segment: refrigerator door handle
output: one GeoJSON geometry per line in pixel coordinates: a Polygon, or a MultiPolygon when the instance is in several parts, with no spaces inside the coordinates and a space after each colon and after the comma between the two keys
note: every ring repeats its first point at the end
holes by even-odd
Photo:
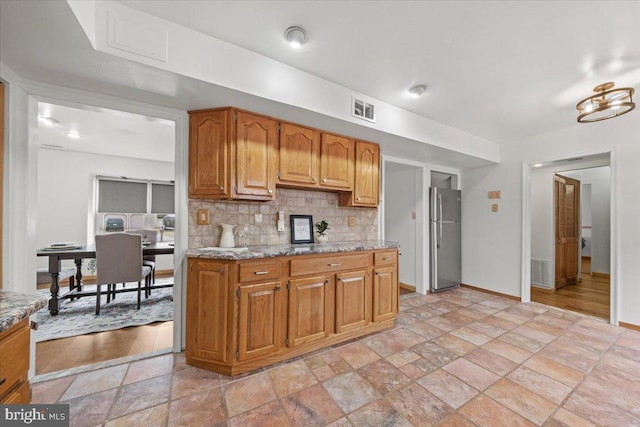
{"type": "Polygon", "coordinates": [[[438,216],[437,220],[440,221],[444,220],[443,219],[442,197],[442,196],[443,195],[439,194],[438,193],[437,198],[438,212],[438,216]]]}
{"type": "Polygon", "coordinates": [[[439,221],[438,223],[438,227],[439,229],[437,235],[437,246],[438,250],[441,246],[442,236],[442,221],[439,221]]]}

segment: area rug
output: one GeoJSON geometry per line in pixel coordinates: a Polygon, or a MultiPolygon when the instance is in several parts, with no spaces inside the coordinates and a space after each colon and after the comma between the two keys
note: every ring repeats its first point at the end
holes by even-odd
{"type": "MultiPolygon", "coordinates": [[[[56,339],[124,328],[132,326],[139,326],[161,321],[168,321],[173,320],[173,288],[168,288],[154,289],[150,297],[145,298],[143,291],[140,310],[136,310],[137,298],[137,292],[118,293],[115,300],[106,304],[106,296],[102,296],[102,302],[99,316],[95,314],[95,308],[96,300],[95,296],[88,296],[74,300],[62,300],[58,316],[51,316],[47,307],[36,312],[36,318],[38,325],[35,335],[36,342],[41,342],[56,339]]],[[[50,294],[48,290],[40,290],[39,293],[49,298],[50,294]]],[[[88,290],[95,290],[95,285],[86,285],[82,288],[88,290]]],[[[127,284],[127,287],[137,287],[137,283],[127,284]]],[[[61,293],[67,292],[67,288],[61,288],[61,293]]],[[[156,280],[156,284],[161,284],[163,279],[156,280]]],[[[168,280],[173,281],[173,277],[168,280]]]]}

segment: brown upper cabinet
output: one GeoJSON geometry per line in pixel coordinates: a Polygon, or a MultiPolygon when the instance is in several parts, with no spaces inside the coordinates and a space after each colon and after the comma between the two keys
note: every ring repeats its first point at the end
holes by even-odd
{"type": "Polygon", "coordinates": [[[275,179],[277,168],[277,149],[278,123],[273,119],[247,112],[227,108],[190,112],[189,195],[194,198],[262,200],[266,201],[275,199],[275,179]]]}
{"type": "Polygon", "coordinates": [[[320,132],[314,129],[309,128],[287,123],[282,123],[280,130],[279,162],[278,183],[289,186],[301,186],[306,187],[315,186],[318,181],[318,156],[320,140],[320,132]]]}
{"type": "Polygon", "coordinates": [[[321,133],[317,130],[287,123],[283,123],[281,127],[279,155],[280,159],[278,184],[285,186],[348,191],[353,190],[354,158],[355,143],[353,139],[328,133],[321,133]]]}
{"type": "Polygon", "coordinates": [[[377,207],[379,202],[380,172],[379,174],[380,162],[380,154],[379,145],[374,143],[363,141],[356,141],[355,146],[355,179],[353,192],[339,193],[339,206],[352,206],[377,207]]]}
{"type": "Polygon", "coordinates": [[[189,194],[191,198],[218,199],[239,199],[264,201],[275,200],[275,186],[334,191],[339,192],[339,206],[354,206],[377,207],[379,199],[379,148],[377,144],[353,139],[286,122],[228,107],[190,112],[189,194]]]}

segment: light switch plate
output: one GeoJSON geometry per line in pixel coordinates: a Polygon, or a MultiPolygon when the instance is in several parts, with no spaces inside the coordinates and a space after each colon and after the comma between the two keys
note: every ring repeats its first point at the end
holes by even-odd
{"type": "Polygon", "coordinates": [[[200,225],[209,225],[209,210],[207,209],[197,209],[197,224],[200,225]]]}
{"type": "Polygon", "coordinates": [[[258,213],[257,212],[254,216],[255,224],[262,224],[262,214],[258,213]]]}
{"type": "Polygon", "coordinates": [[[355,216],[348,216],[348,226],[350,227],[354,227],[355,225],[356,220],[355,216]]]}

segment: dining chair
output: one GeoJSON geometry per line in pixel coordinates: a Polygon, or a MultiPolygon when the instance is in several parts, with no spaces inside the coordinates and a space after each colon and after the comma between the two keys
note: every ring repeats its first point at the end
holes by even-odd
{"type": "MultiPolygon", "coordinates": [[[[148,242],[151,244],[157,243],[158,239],[158,234],[157,230],[153,229],[133,229],[125,231],[126,233],[133,234],[141,234],[143,242],[148,242]]],[[[143,255],[143,265],[151,267],[151,280],[152,284],[155,284],[156,259],[156,255],[143,255]]],[[[146,296],[150,295],[151,289],[147,288],[146,296]]]]}
{"type": "Polygon", "coordinates": [[[145,292],[149,285],[149,276],[151,268],[142,264],[142,236],[138,234],[118,233],[109,233],[111,234],[96,235],[96,263],[97,267],[96,300],[96,315],[100,314],[101,290],[102,285],[107,285],[107,303],[110,302],[112,290],[115,297],[115,287],[116,283],[138,282],[137,295],[137,309],[140,309],[141,299],[142,280],[145,279],[145,292]]]}
{"type": "MultiPolygon", "coordinates": [[[[75,287],[75,275],[77,270],[76,267],[62,267],[58,274],[58,282],[59,284],[64,280],[68,278],[69,280],[69,291],[73,291],[75,287]]],[[[51,274],[48,268],[37,268],[37,285],[51,283],[52,279],[51,274]]],[[[71,299],[74,300],[73,296],[71,299]]]]}

